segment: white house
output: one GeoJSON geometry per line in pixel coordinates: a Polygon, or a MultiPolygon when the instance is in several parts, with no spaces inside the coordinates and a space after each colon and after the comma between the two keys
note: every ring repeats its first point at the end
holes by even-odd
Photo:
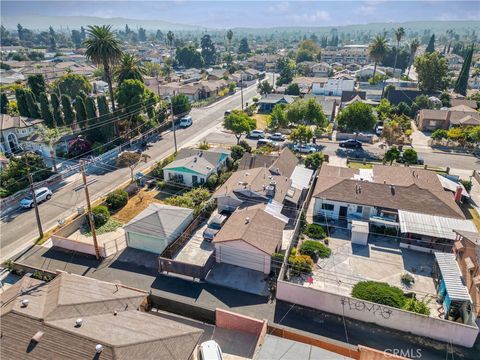
{"type": "MultiPolygon", "coordinates": [[[[370,65],[366,66],[361,69],[354,72],[355,76],[360,79],[368,79],[372,77],[374,72],[374,66],[370,65]]],[[[387,74],[378,67],[377,68],[374,74],[384,76],[387,74]]]]}
{"type": "Polygon", "coordinates": [[[343,91],[353,91],[354,89],[355,81],[352,79],[328,79],[328,80],[322,87],[322,83],[313,83],[312,90],[313,95],[335,96],[341,96],[343,91]]]}
{"type": "Polygon", "coordinates": [[[191,149],[184,148],[179,151],[174,161],[163,168],[163,174],[166,181],[179,183],[191,187],[205,183],[208,177],[213,174],[217,173],[218,170],[224,167],[230,152],[226,150],[220,149],[205,150],[191,149]]]}
{"type": "Polygon", "coordinates": [[[13,153],[22,150],[21,141],[19,140],[27,138],[34,134],[36,130],[36,125],[40,124],[44,121],[40,119],[35,119],[19,116],[12,116],[4,114],[0,114],[0,127],[1,131],[0,138],[0,151],[6,153],[13,153]]]}

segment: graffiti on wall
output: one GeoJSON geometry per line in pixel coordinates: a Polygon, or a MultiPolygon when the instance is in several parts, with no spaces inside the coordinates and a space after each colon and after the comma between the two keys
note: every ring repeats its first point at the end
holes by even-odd
{"type": "Polygon", "coordinates": [[[347,306],[347,309],[362,312],[368,312],[375,316],[378,315],[385,319],[389,319],[392,314],[392,310],[385,306],[351,298],[346,298],[344,297],[340,300],[343,307],[347,306]]]}

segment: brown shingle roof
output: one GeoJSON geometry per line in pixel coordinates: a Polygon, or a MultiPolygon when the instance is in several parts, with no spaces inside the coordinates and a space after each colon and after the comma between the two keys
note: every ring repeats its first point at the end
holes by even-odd
{"type": "Polygon", "coordinates": [[[354,180],[353,176],[360,173],[359,170],[324,165],[321,169],[314,193],[314,197],[330,200],[410,211],[427,214],[459,218],[464,218],[464,214],[455,202],[451,194],[444,190],[435,172],[407,167],[394,167],[379,165],[373,167],[373,177],[371,182],[367,181],[354,180]],[[357,186],[360,186],[361,190],[357,192],[357,186]],[[394,184],[394,190],[389,186],[394,184]]]}
{"type": "Polygon", "coordinates": [[[469,107],[473,109],[477,109],[477,103],[475,100],[463,99],[459,98],[457,99],[451,99],[450,102],[452,107],[454,107],[460,105],[464,105],[469,107]]]}
{"type": "Polygon", "coordinates": [[[268,168],[272,174],[278,175],[282,175],[287,177],[291,176],[295,168],[298,164],[298,159],[292,151],[288,148],[284,148],[279,155],[270,155],[258,154],[244,153],[239,163],[238,170],[245,170],[259,167],[263,167],[268,168]]]}
{"type": "Polygon", "coordinates": [[[236,210],[231,216],[213,240],[214,243],[219,243],[231,241],[243,241],[270,255],[275,252],[278,245],[282,240],[283,230],[285,223],[277,218],[264,211],[265,205],[261,204],[236,210]]]}

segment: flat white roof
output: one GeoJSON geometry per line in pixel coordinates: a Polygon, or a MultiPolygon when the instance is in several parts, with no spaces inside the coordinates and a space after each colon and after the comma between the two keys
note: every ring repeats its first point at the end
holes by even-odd
{"type": "Polygon", "coordinates": [[[457,239],[454,230],[460,230],[472,232],[478,232],[473,222],[469,220],[451,218],[424,214],[400,210],[398,212],[399,217],[400,229],[402,233],[411,233],[453,240],[457,239]]]}
{"type": "Polygon", "coordinates": [[[472,301],[466,287],[463,283],[461,273],[457,262],[453,253],[447,253],[435,252],[435,257],[443,278],[449,298],[452,300],[467,301],[472,301]]]}
{"type": "Polygon", "coordinates": [[[294,170],[290,178],[292,181],[292,185],[294,188],[302,190],[309,187],[310,181],[313,174],[313,170],[306,168],[307,167],[297,165],[294,170]]]}
{"type": "Polygon", "coordinates": [[[352,220],[352,232],[363,233],[369,233],[369,226],[368,222],[364,221],[352,220]]]}

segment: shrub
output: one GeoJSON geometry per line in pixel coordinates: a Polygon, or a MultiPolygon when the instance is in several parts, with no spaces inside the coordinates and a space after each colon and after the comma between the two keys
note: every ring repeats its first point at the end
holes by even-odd
{"type": "Polygon", "coordinates": [[[93,208],[92,211],[94,222],[95,227],[99,227],[103,225],[109,220],[110,216],[110,215],[109,211],[107,207],[102,205],[100,205],[93,208]]]}
{"type": "Polygon", "coordinates": [[[119,209],[125,206],[128,202],[128,193],[122,189],[118,189],[108,194],[106,199],[106,203],[109,209],[114,211],[119,209]]]}
{"type": "Polygon", "coordinates": [[[244,153],[246,152],[245,148],[239,145],[234,145],[236,146],[232,146],[230,150],[231,150],[231,158],[234,160],[238,160],[242,158],[244,153]]]}
{"type": "Polygon", "coordinates": [[[412,284],[415,280],[413,276],[407,273],[405,273],[401,275],[401,281],[403,284],[408,286],[412,284]]]}
{"type": "Polygon", "coordinates": [[[308,224],[304,232],[307,236],[313,239],[322,239],[326,237],[326,233],[324,228],[321,226],[317,224],[308,224]]]}
{"type": "Polygon", "coordinates": [[[470,192],[472,188],[472,181],[468,180],[460,180],[460,182],[464,187],[467,192],[470,193],[470,192]]]}
{"type": "Polygon", "coordinates": [[[402,308],[405,303],[405,298],[403,292],[400,288],[390,285],[386,283],[373,281],[363,281],[356,283],[352,290],[352,297],[381,304],[397,308],[402,308]]]}
{"type": "Polygon", "coordinates": [[[408,137],[412,135],[413,134],[413,130],[412,129],[409,129],[405,130],[405,135],[408,137]]]}
{"type": "Polygon", "coordinates": [[[295,275],[306,274],[311,273],[314,263],[310,256],[306,255],[291,255],[288,260],[289,266],[290,264],[291,275],[295,275]]]}
{"type": "Polygon", "coordinates": [[[299,250],[302,255],[307,255],[314,259],[318,258],[318,257],[322,258],[326,258],[330,256],[331,254],[331,249],[326,246],[323,244],[317,241],[309,240],[305,240],[300,247],[300,250],[299,250]]]}
{"type": "Polygon", "coordinates": [[[203,141],[202,139],[202,143],[201,141],[198,147],[201,150],[207,150],[211,147],[210,146],[206,139],[204,139],[203,141]]]}
{"type": "Polygon", "coordinates": [[[310,154],[305,157],[304,161],[304,165],[308,168],[315,170],[319,168],[323,162],[324,161],[324,157],[323,153],[319,152],[311,154],[310,154]]]}
{"type": "Polygon", "coordinates": [[[245,152],[246,152],[250,153],[252,149],[248,142],[246,140],[242,140],[237,144],[240,146],[243,148],[244,148],[245,152]]]}
{"type": "Polygon", "coordinates": [[[280,269],[284,260],[284,255],[280,253],[273,253],[271,257],[271,265],[272,267],[275,271],[280,269]]]}
{"type": "Polygon", "coordinates": [[[156,187],[161,190],[162,189],[166,186],[167,182],[166,184],[166,181],[162,180],[158,180],[156,183],[156,187]]]}
{"type": "Polygon", "coordinates": [[[403,305],[403,309],[409,311],[429,316],[430,314],[430,309],[428,306],[428,302],[423,301],[415,299],[416,298],[409,298],[405,300],[405,304],[403,305]]]}
{"type": "Polygon", "coordinates": [[[216,187],[218,182],[219,176],[215,174],[213,174],[207,178],[206,183],[205,183],[207,188],[213,191],[216,187]]]}

